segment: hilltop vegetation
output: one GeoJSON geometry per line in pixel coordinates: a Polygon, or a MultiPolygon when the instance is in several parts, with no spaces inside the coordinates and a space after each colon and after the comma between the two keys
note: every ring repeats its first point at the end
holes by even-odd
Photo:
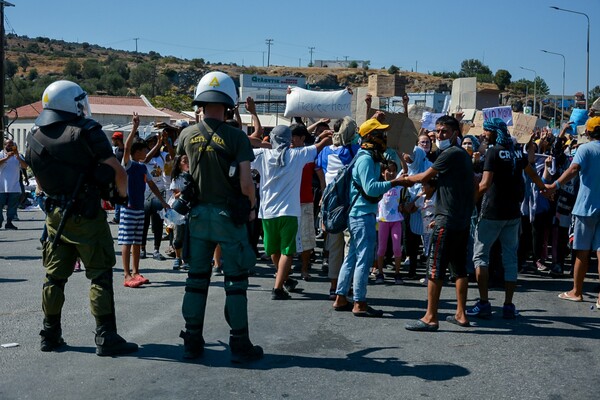
{"type": "MultiPolygon", "coordinates": [[[[509,91],[509,95],[517,100],[524,95],[527,86],[533,87],[533,82],[522,80],[512,83],[510,72],[499,69],[495,74],[478,60],[464,60],[460,72],[434,72],[430,75],[413,72],[401,71],[393,65],[386,69],[336,68],[321,68],[313,67],[299,68],[279,66],[264,67],[240,66],[233,64],[211,63],[201,58],[191,60],[162,56],[157,52],[142,53],[111,49],[87,43],[72,43],[43,37],[33,38],[10,34],[6,35],[5,68],[7,79],[5,87],[5,105],[12,108],[38,101],[47,85],[58,79],[68,79],[77,82],[90,94],[122,96],[134,96],[145,95],[158,107],[166,107],[176,111],[189,109],[194,90],[201,76],[210,70],[222,70],[237,79],[241,73],[306,77],[311,87],[330,89],[348,86],[366,86],[370,74],[399,73],[407,79],[406,92],[449,91],[454,78],[462,76],[477,76],[480,87],[499,88],[509,91]]],[[[538,90],[547,86],[540,77],[537,83],[538,90]]]]}

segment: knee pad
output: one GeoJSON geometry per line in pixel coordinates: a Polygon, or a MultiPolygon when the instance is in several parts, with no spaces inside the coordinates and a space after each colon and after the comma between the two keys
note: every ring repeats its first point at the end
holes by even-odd
{"type": "Polygon", "coordinates": [[[68,280],[66,279],[60,279],[48,274],[46,274],[46,282],[44,283],[44,287],[55,286],[56,286],[64,290],[64,287],[68,280]]]}
{"type": "Polygon", "coordinates": [[[91,280],[91,284],[96,285],[102,288],[103,289],[111,291],[113,290],[113,276],[112,269],[108,270],[107,270],[101,274],[97,277],[91,280]]]}
{"type": "Polygon", "coordinates": [[[248,286],[248,277],[247,273],[242,275],[230,276],[226,275],[224,278],[224,285],[226,296],[239,295],[246,297],[246,290],[248,286]]]}

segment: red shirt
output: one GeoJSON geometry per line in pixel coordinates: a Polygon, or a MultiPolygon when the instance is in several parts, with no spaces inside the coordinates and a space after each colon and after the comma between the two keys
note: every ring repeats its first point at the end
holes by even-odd
{"type": "Polygon", "coordinates": [[[312,179],[315,168],[315,163],[313,162],[305,164],[302,174],[300,193],[300,201],[302,204],[307,203],[312,203],[313,201],[312,179]]]}

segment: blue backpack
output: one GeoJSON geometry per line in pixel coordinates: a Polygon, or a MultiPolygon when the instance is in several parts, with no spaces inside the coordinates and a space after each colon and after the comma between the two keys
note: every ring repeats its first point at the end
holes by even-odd
{"type": "Polygon", "coordinates": [[[349,164],[344,166],[340,169],[332,182],[324,189],[321,206],[322,220],[325,231],[332,234],[343,232],[348,226],[348,219],[350,210],[358,198],[361,194],[368,200],[372,202],[378,202],[381,197],[374,197],[368,196],[360,186],[353,181],[352,176],[352,172],[355,162],[361,156],[357,155],[349,164]],[[352,200],[350,198],[350,191],[352,184],[359,190],[352,200]]]}

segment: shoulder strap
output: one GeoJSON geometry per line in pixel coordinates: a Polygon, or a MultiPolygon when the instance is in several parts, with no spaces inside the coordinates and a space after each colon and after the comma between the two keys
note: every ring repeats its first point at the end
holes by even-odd
{"type": "Polygon", "coordinates": [[[200,154],[198,162],[200,162],[205,151],[208,145],[212,140],[213,136],[215,133],[223,123],[222,121],[218,126],[216,130],[213,130],[203,119],[200,124],[198,124],[199,129],[201,133],[206,139],[200,151],[200,154]],[[208,138],[205,137],[208,135],[208,138]]]}
{"type": "MultiPolygon", "coordinates": [[[[207,134],[208,135],[207,139],[201,150],[201,155],[203,153],[208,145],[212,140],[213,135],[216,133],[224,122],[222,120],[214,131],[203,119],[198,125],[199,129],[201,133],[206,139],[207,134]]],[[[233,158],[227,153],[216,147],[214,149],[217,154],[225,158],[229,161],[233,158]]],[[[201,156],[200,157],[199,161],[201,160],[201,156]]]]}
{"type": "Polygon", "coordinates": [[[353,159],[355,156],[355,154],[352,148],[352,144],[349,145],[343,146],[347,148],[350,153],[353,159]]]}
{"type": "MultiPolygon", "coordinates": [[[[363,197],[368,201],[372,203],[378,203],[381,197],[377,197],[369,196],[359,184],[355,181],[353,177],[352,178],[352,183],[362,197],[363,197]]],[[[356,163],[355,162],[361,155],[358,155],[352,159],[351,165],[352,164],[356,163]]]]}

